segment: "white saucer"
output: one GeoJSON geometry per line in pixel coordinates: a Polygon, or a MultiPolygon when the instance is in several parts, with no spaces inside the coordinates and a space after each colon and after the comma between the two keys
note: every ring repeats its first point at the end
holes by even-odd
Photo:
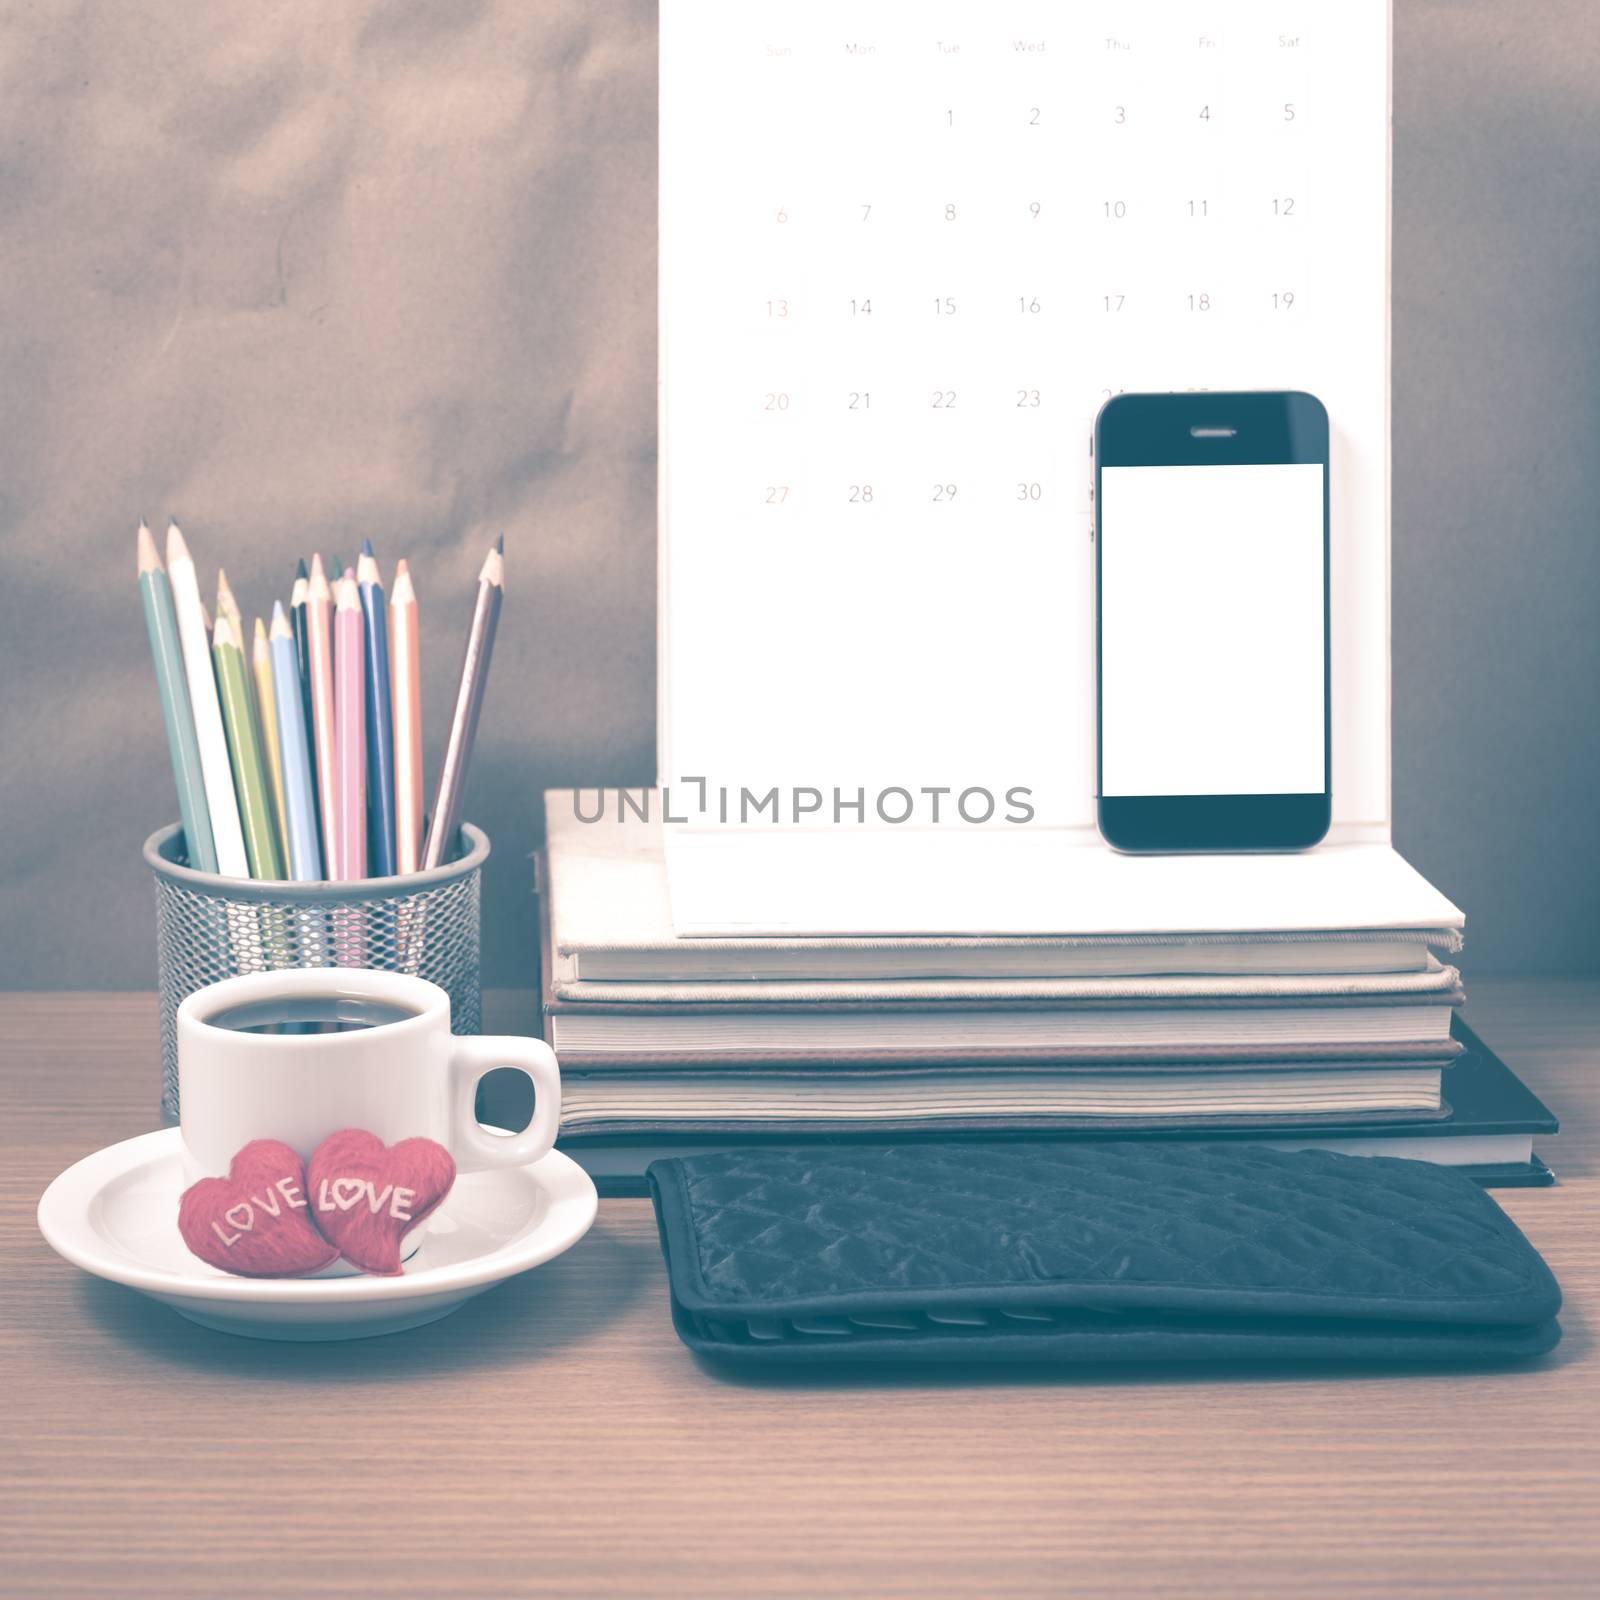
{"type": "Polygon", "coordinates": [[[37,1210],[45,1240],[65,1259],[99,1277],[138,1289],[205,1327],[249,1337],[286,1340],[324,1340],[366,1337],[411,1328],[445,1317],[466,1300],[569,1249],[588,1230],[597,1212],[597,1190],[587,1173],[567,1156],[553,1151],[534,1164],[460,1175],[401,1276],[304,1279],[253,1279],[229,1276],[190,1255],[177,1229],[178,1202],[183,1186],[180,1131],[172,1127],[121,1142],[75,1163],[48,1187],[37,1210]]]}

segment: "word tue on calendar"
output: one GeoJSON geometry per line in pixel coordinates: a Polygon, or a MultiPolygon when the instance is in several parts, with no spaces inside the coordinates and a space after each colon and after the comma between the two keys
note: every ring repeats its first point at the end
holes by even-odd
{"type": "Polygon", "coordinates": [[[1031,785],[1045,822],[1088,827],[1093,817],[1092,421],[1111,394],[1144,389],[1307,388],[1322,397],[1333,419],[1335,822],[1366,833],[1387,828],[1387,10],[1378,4],[830,4],[666,0],[662,8],[662,251],[663,773],[754,785],[1031,785]]]}

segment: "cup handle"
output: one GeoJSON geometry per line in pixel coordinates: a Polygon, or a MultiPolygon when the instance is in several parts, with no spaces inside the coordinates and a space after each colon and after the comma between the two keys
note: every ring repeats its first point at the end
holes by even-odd
{"type": "Polygon", "coordinates": [[[519,1036],[453,1036],[450,1065],[452,1116],[451,1147],[461,1171],[529,1164],[542,1158],[553,1146],[560,1124],[560,1084],[557,1060],[551,1048],[541,1040],[519,1036]],[[536,1100],[532,1119],[526,1128],[512,1136],[486,1132],[476,1117],[476,1092],[481,1079],[491,1070],[508,1066],[525,1072],[533,1081],[536,1100]]]}

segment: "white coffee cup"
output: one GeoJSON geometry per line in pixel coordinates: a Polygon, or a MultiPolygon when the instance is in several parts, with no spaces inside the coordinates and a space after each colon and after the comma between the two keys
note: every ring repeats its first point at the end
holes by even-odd
{"type": "Polygon", "coordinates": [[[253,1139],[280,1139],[307,1160],[327,1135],[346,1128],[367,1129],[388,1144],[422,1135],[446,1147],[462,1172],[533,1163],[551,1150],[559,1126],[560,1092],[557,1058],[542,1040],[516,1036],[455,1036],[450,1033],[450,1000],[444,989],[419,978],[377,969],[320,968],[274,971],[226,979],[190,994],[178,1007],[176,1018],[181,1133],[189,1179],[226,1175],[234,1155],[253,1139]],[[476,1089],[487,1072],[506,1065],[532,1078],[536,1099],[533,1119],[520,1133],[505,1135],[486,1131],[475,1117],[476,1089]],[[394,1019],[359,1023],[346,1032],[250,1032],[251,1027],[272,1026],[272,1015],[300,1010],[394,1019]]]}

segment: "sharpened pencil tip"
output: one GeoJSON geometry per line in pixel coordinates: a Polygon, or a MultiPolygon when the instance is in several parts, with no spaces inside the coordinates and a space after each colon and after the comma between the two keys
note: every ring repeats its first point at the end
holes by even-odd
{"type": "Polygon", "coordinates": [[[307,565],[304,558],[300,558],[297,563],[296,576],[299,578],[304,579],[309,577],[307,565]]]}
{"type": "MultiPolygon", "coordinates": [[[[320,556],[314,556],[310,578],[306,580],[305,597],[308,604],[320,605],[329,601],[331,597],[329,581],[322,565],[320,556]]],[[[300,586],[297,580],[296,589],[300,586]]]]}
{"type": "Polygon", "coordinates": [[[361,553],[369,557],[375,556],[375,553],[370,538],[364,538],[361,547],[361,553]]]}
{"type": "Polygon", "coordinates": [[[285,620],[283,604],[281,600],[274,600],[272,621],[274,626],[281,621],[285,620]]]}
{"type": "Polygon", "coordinates": [[[505,547],[505,536],[503,530],[497,540],[496,551],[503,555],[505,547]]]}
{"type": "Polygon", "coordinates": [[[153,536],[148,526],[141,520],[137,536],[137,571],[141,575],[161,569],[161,564],[153,536]]]}
{"type": "Polygon", "coordinates": [[[177,561],[192,560],[185,538],[175,521],[169,523],[166,538],[167,561],[169,565],[177,561]]]}

